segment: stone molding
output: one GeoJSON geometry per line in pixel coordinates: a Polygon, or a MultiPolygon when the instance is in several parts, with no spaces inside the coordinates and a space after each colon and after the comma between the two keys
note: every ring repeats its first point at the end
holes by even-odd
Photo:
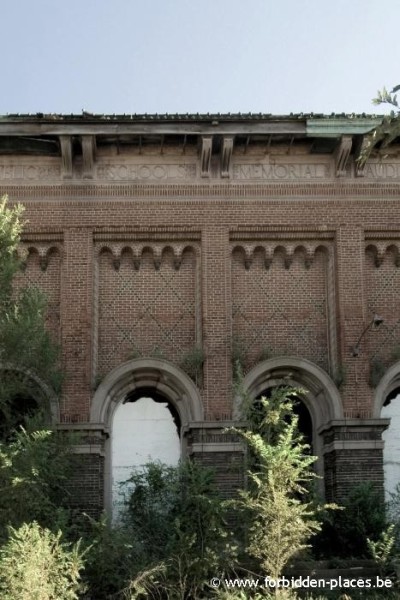
{"type": "MultiPolygon", "coordinates": [[[[286,356],[269,359],[261,362],[248,373],[243,381],[243,389],[249,393],[251,397],[255,398],[266,389],[279,385],[291,385],[295,387],[304,386],[309,394],[304,395],[304,401],[313,419],[313,425],[315,430],[333,419],[339,419],[343,417],[343,409],[340,394],[332,379],[325,371],[310,361],[295,357],[286,356]]],[[[234,403],[234,416],[238,419],[240,415],[239,408],[240,398],[236,396],[234,403]]]]}
{"type": "Polygon", "coordinates": [[[183,427],[191,421],[202,421],[204,417],[203,406],[200,393],[194,383],[180,368],[165,360],[152,358],[141,358],[128,361],[112,370],[101,383],[97,389],[92,401],[90,416],[90,423],[102,423],[111,429],[113,415],[116,408],[124,399],[127,394],[142,387],[153,388],[166,397],[174,406],[178,412],[183,427]]]}

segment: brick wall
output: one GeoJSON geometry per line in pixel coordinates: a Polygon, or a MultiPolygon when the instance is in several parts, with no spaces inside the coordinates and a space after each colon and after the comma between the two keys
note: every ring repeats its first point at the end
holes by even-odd
{"type": "MultiPolygon", "coordinates": [[[[26,272],[19,274],[19,282],[35,282],[49,297],[49,327],[61,341],[65,382],[61,410],[62,422],[87,422],[96,385],[110,370],[133,356],[161,356],[179,365],[187,352],[199,344],[206,352],[201,385],[207,421],[229,419],[232,414],[232,349],[238,341],[244,346],[247,370],[268,356],[289,354],[309,359],[334,376],[337,365],[347,374],[340,391],[346,418],[366,418],[371,417],[373,392],[369,383],[370,361],[377,354],[388,365],[398,344],[397,337],[400,290],[400,272],[395,248],[388,250],[378,268],[375,256],[384,241],[395,246],[400,242],[398,183],[349,179],[345,181],[252,183],[196,181],[179,184],[102,183],[97,181],[9,185],[0,189],[9,193],[11,199],[25,202],[27,224],[24,237],[28,252],[26,272]],[[386,327],[366,334],[360,355],[353,358],[351,349],[374,312],[383,313],[386,327]],[[274,242],[271,257],[264,245],[274,242]]],[[[90,456],[88,460],[88,484],[98,476],[101,460],[90,456]]],[[[347,453],[334,455],[348,474],[358,468],[347,453]]],[[[370,452],[361,459],[381,472],[381,456],[370,452]]],[[[200,457],[203,462],[214,461],[223,472],[226,456],[212,454],[200,457]]],[[[338,479],[339,466],[326,471],[336,475],[332,490],[348,484],[338,479]]],[[[93,483],[93,494],[101,488],[93,483]]]]}

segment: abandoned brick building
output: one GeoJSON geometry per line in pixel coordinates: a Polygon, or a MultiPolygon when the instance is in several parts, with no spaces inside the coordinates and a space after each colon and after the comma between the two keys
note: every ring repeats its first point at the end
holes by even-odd
{"type": "Polygon", "coordinates": [[[341,498],[355,482],[370,480],[393,489],[400,472],[400,428],[397,392],[400,387],[400,148],[394,143],[384,158],[372,157],[364,166],[357,161],[368,134],[382,119],[364,116],[176,115],[97,116],[86,114],[80,116],[12,115],[0,118],[0,192],[25,205],[27,221],[20,252],[26,267],[20,275],[22,282],[38,285],[48,294],[48,326],[61,345],[65,381],[61,399],[45,387],[53,417],[59,428],[83,431],[80,470],[76,477],[76,500],[94,512],[113,503],[113,487],[127,468],[154,457],[172,462],[187,454],[215,467],[221,489],[227,494],[241,482],[242,446],[223,429],[240,419],[239,401],[233,389],[233,364],[239,362],[244,370],[244,387],[252,399],[283,383],[301,387],[300,420],[318,458],[317,466],[327,498],[341,498]]]}

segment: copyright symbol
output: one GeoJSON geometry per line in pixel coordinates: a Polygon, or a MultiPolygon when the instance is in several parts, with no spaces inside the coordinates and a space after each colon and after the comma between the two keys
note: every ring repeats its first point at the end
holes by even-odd
{"type": "Polygon", "coordinates": [[[215,577],[211,579],[210,584],[213,588],[219,588],[221,584],[221,582],[219,578],[217,578],[215,577]]]}

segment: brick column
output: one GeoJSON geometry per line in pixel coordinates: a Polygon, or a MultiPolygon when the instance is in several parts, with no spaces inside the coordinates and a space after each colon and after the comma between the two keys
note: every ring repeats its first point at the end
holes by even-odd
{"type": "Polygon", "coordinates": [[[369,364],[364,339],[362,343],[359,356],[353,357],[351,351],[368,323],[369,315],[366,314],[366,308],[364,278],[364,260],[365,256],[364,243],[364,234],[362,228],[358,226],[342,225],[337,232],[337,268],[339,309],[338,313],[340,337],[340,351],[341,357],[338,362],[345,368],[346,376],[346,382],[341,391],[345,417],[356,418],[367,418],[371,416],[372,397],[371,390],[368,384],[368,374],[369,364]]]}
{"type": "Polygon", "coordinates": [[[323,428],[322,434],[324,443],[324,481],[327,501],[343,502],[353,487],[365,482],[371,482],[382,495],[382,500],[384,496],[383,449],[384,443],[382,439],[382,434],[389,424],[389,419],[351,419],[333,421],[323,428]]]}
{"type": "Polygon", "coordinates": [[[203,319],[203,341],[206,358],[204,366],[204,398],[206,420],[223,420],[231,418],[232,408],[232,372],[229,339],[229,328],[231,309],[229,230],[225,227],[215,227],[206,228],[202,234],[202,297],[203,319]]]}
{"type": "Polygon", "coordinates": [[[85,422],[89,420],[89,416],[91,393],[91,335],[93,304],[93,252],[92,231],[74,228],[64,231],[64,246],[63,269],[61,287],[61,335],[63,366],[65,377],[63,388],[63,400],[61,410],[61,421],[66,422],[85,422]]]}

